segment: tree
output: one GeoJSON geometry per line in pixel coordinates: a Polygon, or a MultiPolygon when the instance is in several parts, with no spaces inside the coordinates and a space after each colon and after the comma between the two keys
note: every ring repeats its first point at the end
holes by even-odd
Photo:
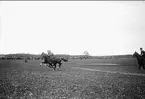
{"type": "Polygon", "coordinates": [[[87,59],[89,56],[88,50],[87,52],[86,50],[83,54],[85,59],[87,59]]]}
{"type": "Polygon", "coordinates": [[[88,50],[87,52],[86,50],[83,54],[86,56],[89,56],[88,50]]]}
{"type": "Polygon", "coordinates": [[[47,54],[50,56],[54,54],[50,51],[52,50],[47,50],[47,54]]]}

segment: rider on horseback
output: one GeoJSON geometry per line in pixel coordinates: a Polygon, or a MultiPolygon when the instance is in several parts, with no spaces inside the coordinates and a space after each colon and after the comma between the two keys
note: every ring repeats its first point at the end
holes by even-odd
{"type": "Polygon", "coordinates": [[[140,47],[141,55],[141,56],[145,58],[145,52],[142,47],[141,49],[140,47]]]}
{"type": "Polygon", "coordinates": [[[52,60],[54,58],[54,54],[49,50],[47,50],[48,55],[52,60]]]}
{"type": "Polygon", "coordinates": [[[41,66],[44,64],[46,65],[44,66],[49,66],[49,67],[54,69],[55,70],[58,63],[59,65],[59,69],[62,63],[60,62],[62,61],[67,62],[68,60],[63,58],[59,58],[55,57],[53,53],[49,50],[47,50],[47,54],[44,53],[44,51],[41,55],[41,56],[44,61],[40,63],[40,67],[41,66]]]}
{"type": "Polygon", "coordinates": [[[42,53],[43,57],[44,56],[42,62],[46,63],[51,59],[55,58],[54,57],[54,54],[49,50],[47,50],[47,54],[43,52],[42,53]],[[46,60],[44,57],[48,57],[49,60],[46,60]]]}
{"type": "MultiPolygon", "coordinates": [[[[46,59],[45,61],[44,57],[42,57],[42,61],[40,62],[46,63],[46,59]]],[[[46,56],[46,55],[43,51],[41,55],[46,56]]]]}

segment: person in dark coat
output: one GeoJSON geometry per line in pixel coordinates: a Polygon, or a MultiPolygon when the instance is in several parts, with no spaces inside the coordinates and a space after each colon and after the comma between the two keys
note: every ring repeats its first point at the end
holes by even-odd
{"type": "Polygon", "coordinates": [[[145,58],[145,52],[142,47],[141,49],[140,47],[141,55],[141,56],[145,58]]]}

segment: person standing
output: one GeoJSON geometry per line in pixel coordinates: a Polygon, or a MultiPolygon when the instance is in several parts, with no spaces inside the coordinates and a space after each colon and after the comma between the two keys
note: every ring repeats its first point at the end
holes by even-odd
{"type": "Polygon", "coordinates": [[[142,47],[141,49],[140,47],[141,55],[142,56],[145,58],[145,52],[142,47]]]}

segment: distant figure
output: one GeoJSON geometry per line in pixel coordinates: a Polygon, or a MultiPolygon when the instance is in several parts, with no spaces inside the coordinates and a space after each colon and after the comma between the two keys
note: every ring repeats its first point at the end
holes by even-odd
{"type": "Polygon", "coordinates": [[[24,61],[26,64],[27,60],[26,57],[24,61]]]}
{"type": "Polygon", "coordinates": [[[145,58],[145,52],[142,47],[141,49],[140,47],[141,55],[142,56],[145,58]]]}

